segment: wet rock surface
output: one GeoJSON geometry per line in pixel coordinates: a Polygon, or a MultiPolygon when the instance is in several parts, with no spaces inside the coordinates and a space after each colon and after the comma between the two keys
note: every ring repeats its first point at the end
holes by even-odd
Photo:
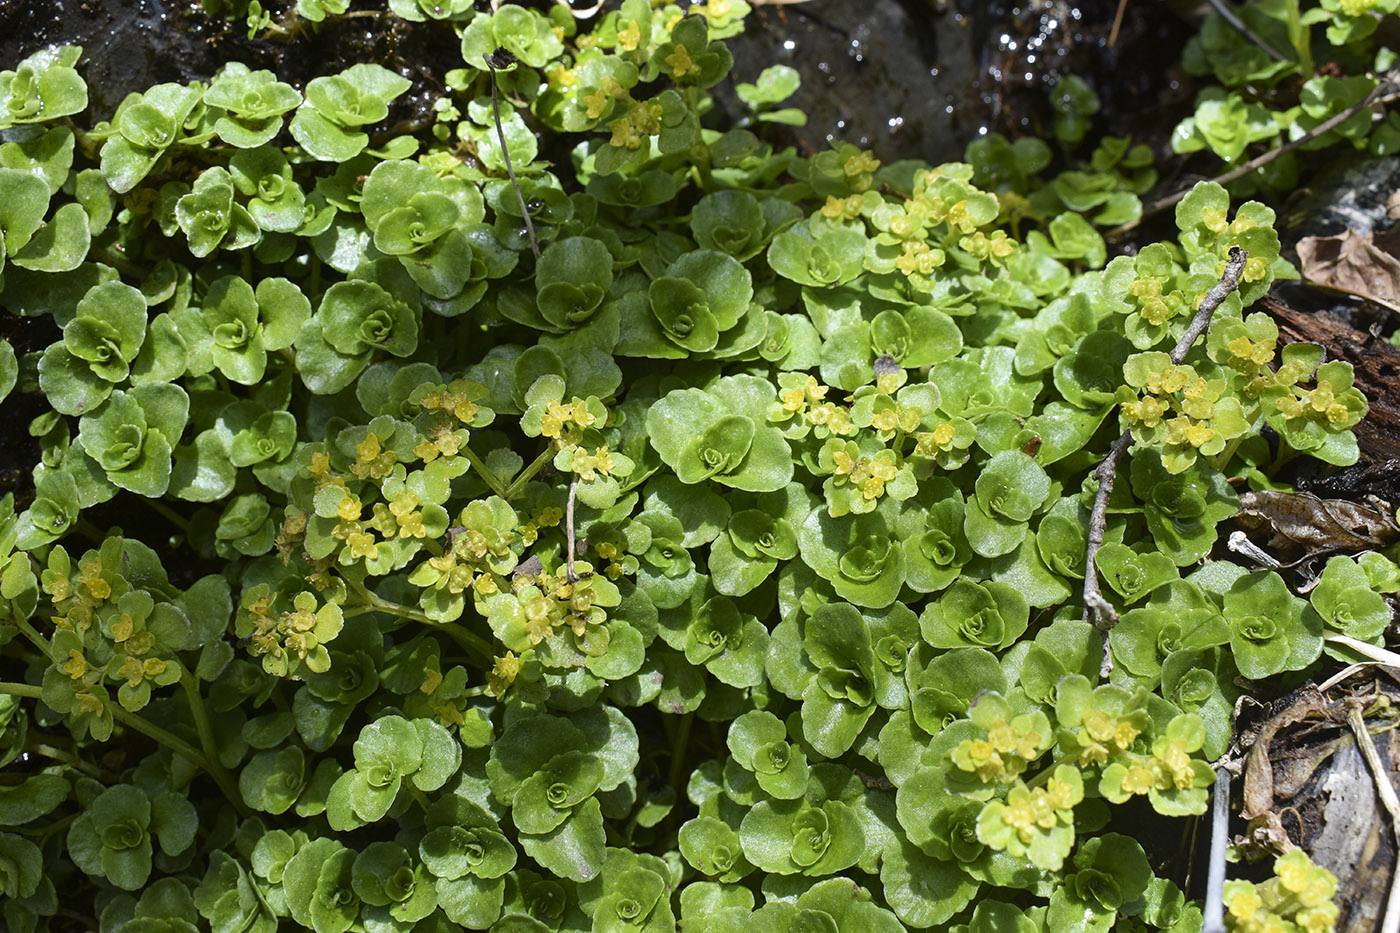
{"type": "MultiPolygon", "coordinates": [[[[802,76],[802,87],[787,104],[808,114],[807,126],[776,131],[804,151],[819,151],[835,138],[872,148],[881,159],[920,158],[934,163],[961,158],[967,142],[986,132],[1050,135],[1052,89],[1063,75],[1073,73],[1085,78],[1102,99],[1101,128],[1110,133],[1148,132],[1144,116],[1189,95],[1175,71],[1180,50],[1191,30],[1185,21],[1161,5],[1129,4],[1115,36],[1113,28],[1117,0],[1015,0],[937,2],[933,0],[814,0],[804,3],[757,8],[744,35],[729,42],[736,59],[735,81],[754,81],[763,68],[776,63],[790,65],[802,76]]],[[[720,94],[720,104],[732,120],[743,114],[733,94],[720,94]]]]}

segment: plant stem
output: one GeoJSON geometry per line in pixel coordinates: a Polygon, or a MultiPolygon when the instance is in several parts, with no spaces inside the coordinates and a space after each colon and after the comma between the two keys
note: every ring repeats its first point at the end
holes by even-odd
{"type": "Polygon", "coordinates": [[[32,742],[25,745],[25,751],[61,762],[99,780],[103,780],[105,776],[103,769],[82,759],[76,754],[42,742],[32,742]]]}
{"type": "MultiPolygon", "coordinates": [[[[1357,113],[1376,104],[1385,104],[1400,98],[1400,92],[1396,91],[1395,84],[1400,72],[1392,71],[1383,76],[1369,94],[1356,104],[1335,115],[1297,138],[1280,145],[1237,167],[1218,175],[1210,180],[1222,185],[1241,177],[1325,134],[1348,120],[1357,113]]],[[[1187,188],[1160,199],[1145,207],[1139,217],[1109,231],[1105,236],[1110,239],[1135,229],[1144,219],[1178,203],[1186,197],[1192,189],[1187,188]]]]}
{"type": "Polygon", "coordinates": [[[211,761],[187,742],[174,734],[142,717],[128,712],[116,704],[108,703],[105,708],[112,714],[114,720],[169,748],[209,774],[238,813],[244,817],[251,815],[230,776],[216,760],[211,761]]]}
{"type": "Polygon", "coordinates": [[[463,446],[459,452],[467,459],[469,463],[491,490],[495,494],[503,499],[509,498],[506,489],[494,472],[486,464],[469,446],[463,446]]]}
{"type": "Polygon", "coordinates": [[[544,464],[552,460],[555,453],[552,442],[507,486],[502,497],[507,500],[511,499],[523,486],[535,477],[544,464]]]}
{"type": "MultiPolygon", "coordinates": [[[[1091,512],[1086,547],[1084,595],[1084,621],[1094,621],[1105,634],[1101,676],[1107,678],[1112,669],[1112,659],[1107,634],[1118,621],[1117,611],[1101,593],[1095,562],[1096,555],[1104,540],[1108,501],[1113,488],[1118,463],[1132,441],[1131,431],[1126,431],[1114,441],[1106,458],[1094,471],[1093,476],[1098,479],[1099,485],[1091,512]]],[[[1218,283],[1207,292],[1179,341],[1170,354],[1172,364],[1181,364],[1197,339],[1203,334],[1221,303],[1238,287],[1248,256],[1247,252],[1237,247],[1231,247],[1229,259],[1218,283]]]]}
{"type": "Polygon", "coordinates": [[[541,255],[529,209],[515,175],[501,121],[498,97],[498,92],[495,66],[491,63],[490,56],[485,56],[484,60],[490,72],[491,80],[492,103],[495,126],[503,157],[510,181],[516,194],[528,235],[533,255],[537,261],[541,255]]]}
{"type": "Polygon", "coordinates": [[[44,657],[53,660],[53,655],[51,643],[25,620],[16,615],[12,617],[12,621],[29,640],[40,650],[44,657]]]}
{"type": "Polygon", "coordinates": [[[578,579],[574,567],[576,547],[575,516],[575,503],[579,477],[575,474],[570,484],[568,496],[566,502],[566,565],[565,580],[571,583],[578,579]]]}
{"type": "Polygon", "coordinates": [[[1223,889],[1225,880],[1228,832],[1230,775],[1222,766],[1217,772],[1213,792],[1213,805],[1210,859],[1208,866],[1207,886],[1202,933],[1224,933],[1223,889]]]}
{"type": "Polygon", "coordinates": [[[383,599],[371,591],[361,582],[348,578],[343,578],[349,587],[355,592],[367,611],[379,611],[428,626],[442,632],[452,638],[470,655],[483,665],[489,665],[493,656],[492,646],[483,638],[458,623],[436,621],[422,612],[400,604],[383,599]]]}
{"type": "Polygon", "coordinates": [[[671,758],[668,776],[669,785],[677,790],[678,800],[683,796],[679,784],[684,768],[685,759],[684,754],[689,741],[689,737],[695,713],[691,712],[685,714],[681,719],[672,743],[671,758]]]}
{"type": "Polygon", "coordinates": [[[188,532],[188,519],[181,515],[165,504],[162,500],[148,498],[143,500],[146,504],[177,527],[183,532],[188,532]]]}
{"type": "MultiPolygon", "coordinates": [[[[115,721],[147,736],[189,760],[212,777],[241,816],[248,816],[249,812],[230,776],[215,757],[211,759],[174,734],[137,715],[128,712],[115,703],[107,702],[104,707],[112,716],[115,721]]],[[[25,620],[16,617],[13,621],[25,636],[54,661],[51,643],[41,635],[25,620]]],[[[0,693],[42,699],[42,689],[35,685],[0,682],[0,693]]],[[[213,745],[211,736],[209,747],[213,745]]]]}
{"type": "Polygon", "coordinates": [[[1292,60],[1275,49],[1249,27],[1230,7],[1224,0],[1209,0],[1210,4],[1221,17],[1244,38],[1257,46],[1275,60],[1281,62],[1288,62],[1292,60]]]}
{"type": "Polygon", "coordinates": [[[408,791],[410,795],[422,809],[425,814],[431,809],[431,803],[424,792],[409,781],[405,780],[402,786],[408,791]]]}
{"type": "Polygon", "coordinates": [[[237,806],[241,801],[241,794],[235,797],[230,795],[230,789],[235,786],[232,778],[219,760],[217,745],[196,677],[191,672],[182,668],[180,680],[203,751],[209,765],[208,769],[225,794],[237,806]]]}
{"type": "Polygon", "coordinates": [[[42,698],[42,691],[40,687],[28,684],[24,684],[11,682],[0,682],[0,694],[5,694],[30,698],[38,699],[42,698]]]}

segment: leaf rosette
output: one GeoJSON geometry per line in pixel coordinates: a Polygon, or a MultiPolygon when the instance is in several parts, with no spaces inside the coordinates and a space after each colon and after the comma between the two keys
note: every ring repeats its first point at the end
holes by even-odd
{"type": "Polygon", "coordinates": [[[694,484],[708,480],[737,489],[755,492],[772,492],[783,488],[792,479],[793,461],[788,445],[780,430],[767,423],[767,412],[776,395],[770,383],[755,376],[736,375],[721,378],[704,389],[680,389],[667,394],[648,410],[646,420],[651,444],[683,483],[694,484]]]}

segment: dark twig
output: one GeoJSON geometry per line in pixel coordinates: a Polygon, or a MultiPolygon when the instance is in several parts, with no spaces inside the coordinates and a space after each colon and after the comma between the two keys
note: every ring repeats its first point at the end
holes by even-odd
{"type": "MultiPolygon", "coordinates": [[[[1132,441],[1131,431],[1124,431],[1113,443],[1107,456],[1092,474],[1099,484],[1090,517],[1086,547],[1084,598],[1084,619],[1089,622],[1092,618],[1105,634],[1104,655],[1101,670],[1102,676],[1107,677],[1113,667],[1106,633],[1118,622],[1117,612],[1103,595],[1100,588],[1095,563],[1097,552],[1102,545],[1105,533],[1108,501],[1112,491],[1119,462],[1132,441]]],[[[1220,281],[1207,292],[1180,340],[1169,355],[1173,364],[1182,363],[1193,344],[1207,328],[1213,315],[1225,298],[1238,287],[1248,256],[1247,252],[1233,246],[1220,281]]]]}
{"type": "Polygon", "coordinates": [[[1217,769],[1213,793],[1211,844],[1207,878],[1207,886],[1202,933],[1225,933],[1223,893],[1226,871],[1230,788],[1231,776],[1224,766],[1217,769]]]}
{"type": "MultiPolygon", "coordinates": [[[[1396,89],[1396,82],[1400,75],[1400,71],[1391,71],[1386,74],[1365,98],[1313,128],[1301,136],[1272,149],[1249,161],[1217,176],[1211,180],[1222,185],[1241,177],[1325,134],[1348,120],[1356,114],[1377,104],[1387,104],[1400,99],[1400,93],[1396,89]]],[[[1112,238],[1128,232],[1139,226],[1144,219],[1178,203],[1190,193],[1191,188],[1186,188],[1151,203],[1144,208],[1140,216],[1109,231],[1106,236],[1112,238]]]]}
{"type": "Polygon", "coordinates": [[[579,477],[575,474],[570,484],[566,507],[565,519],[566,523],[566,580],[571,583],[579,579],[574,567],[576,544],[575,519],[575,503],[579,477]]]}
{"type": "Polygon", "coordinates": [[[1233,28],[1249,41],[1257,46],[1277,61],[1284,62],[1292,61],[1274,48],[1242,21],[1224,0],[1210,0],[1211,5],[1220,16],[1233,28]]]}
{"type": "Polygon", "coordinates": [[[529,210],[513,169],[500,116],[496,71],[497,67],[505,68],[518,62],[515,56],[505,48],[499,48],[483,57],[491,75],[492,104],[495,126],[509,178],[516,194],[529,238],[534,259],[539,260],[540,254],[536,234],[529,210]]]}

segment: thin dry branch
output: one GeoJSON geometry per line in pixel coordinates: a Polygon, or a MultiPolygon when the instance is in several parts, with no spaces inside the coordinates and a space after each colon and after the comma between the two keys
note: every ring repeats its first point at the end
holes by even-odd
{"type": "MultiPolygon", "coordinates": [[[[1093,473],[1099,484],[1090,518],[1086,548],[1084,598],[1084,621],[1093,620],[1105,634],[1104,657],[1101,672],[1105,678],[1112,669],[1107,633],[1118,621],[1117,612],[1100,590],[1095,561],[1097,552],[1102,545],[1105,532],[1108,501],[1112,491],[1119,462],[1132,441],[1131,433],[1125,430],[1113,443],[1107,456],[1093,473]]],[[[1249,254],[1243,249],[1233,246],[1220,281],[1206,293],[1178,343],[1169,355],[1174,364],[1182,363],[1193,344],[1207,328],[1213,315],[1225,298],[1238,287],[1249,254]]]]}
{"type": "Polygon", "coordinates": [[[1231,775],[1223,766],[1217,770],[1213,791],[1213,807],[1210,852],[1207,877],[1207,886],[1202,933],[1225,933],[1223,893],[1226,871],[1226,859],[1228,843],[1229,796],[1231,775]]]}
{"type": "MultiPolygon", "coordinates": [[[[1385,105],[1400,99],[1397,83],[1400,79],[1400,70],[1392,70],[1384,75],[1368,95],[1356,104],[1335,115],[1297,138],[1280,145],[1235,168],[1218,175],[1211,180],[1222,185],[1241,177],[1333,130],[1361,111],[1377,105],[1385,105]]],[[[1106,237],[1113,238],[1135,229],[1146,218],[1175,205],[1186,197],[1192,188],[1185,188],[1145,206],[1140,216],[1109,231],[1106,237]]]]}
{"type": "Polygon", "coordinates": [[[570,484],[566,505],[566,565],[565,577],[567,582],[572,583],[579,579],[574,567],[576,547],[575,512],[575,503],[579,479],[575,473],[570,484]]]}

